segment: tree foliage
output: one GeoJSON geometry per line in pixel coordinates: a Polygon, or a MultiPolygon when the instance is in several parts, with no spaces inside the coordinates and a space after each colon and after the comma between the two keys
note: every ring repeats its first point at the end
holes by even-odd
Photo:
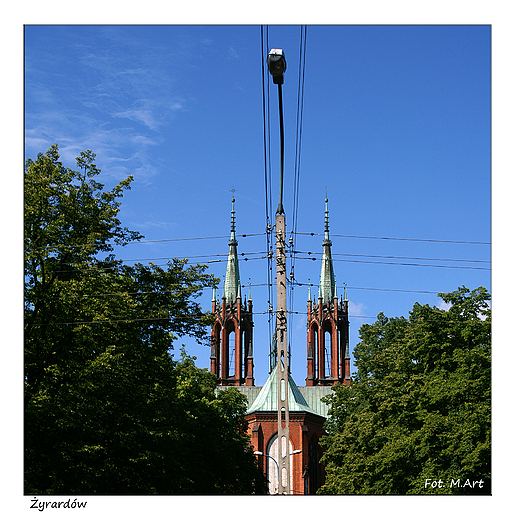
{"type": "Polygon", "coordinates": [[[95,178],[99,173],[92,151],[82,152],[77,161],[78,172],[61,165],[57,144],[25,165],[25,491],[31,494],[197,494],[261,492],[264,483],[245,434],[245,397],[235,390],[215,395],[215,376],[196,367],[193,359],[183,353],[179,361],[172,357],[173,342],[185,333],[206,342],[206,326],[212,321],[195,300],[204,288],[213,286],[215,281],[202,265],[188,266],[185,260],[171,260],[165,269],[152,265],[125,265],[114,257],[113,248],[141,238],[140,234],[122,227],[117,215],[123,191],[130,188],[131,176],[107,192],[95,178]]]}
{"type": "Polygon", "coordinates": [[[387,318],[381,313],[374,324],[361,326],[360,341],[355,350],[355,362],[358,369],[349,387],[338,385],[329,397],[330,417],[326,425],[329,435],[321,441],[325,449],[322,463],[326,463],[327,479],[319,493],[368,494],[416,494],[435,493],[452,494],[491,493],[491,354],[489,293],[482,287],[472,291],[462,287],[455,292],[439,295],[451,308],[445,310],[416,303],[408,318],[387,318]]]}

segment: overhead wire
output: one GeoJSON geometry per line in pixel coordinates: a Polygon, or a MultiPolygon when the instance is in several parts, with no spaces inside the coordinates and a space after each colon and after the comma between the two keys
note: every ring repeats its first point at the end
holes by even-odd
{"type": "MultiPolygon", "coordinates": [[[[482,270],[491,270],[490,267],[462,266],[451,265],[433,264],[412,263],[402,262],[390,262],[370,260],[358,260],[337,258],[333,258],[333,261],[348,262],[353,263],[376,264],[399,266],[427,267],[440,268],[459,269],[482,270]]],[[[314,257],[302,257],[298,256],[297,259],[303,259],[315,261],[317,259],[314,257]]]]}
{"type": "MultiPolygon", "coordinates": [[[[77,293],[73,296],[92,298],[123,296],[141,296],[155,294],[173,293],[177,289],[158,289],[160,290],[125,292],[95,293],[90,294],[86,293],[77,293]]],[[[386,288],[382,287],[366,287],[346,285],[347,289],[358,290],[408,293],[427,294],[436,295],[444,291],[435,291],[415,289],[386,288]]],[[[260,287],[265,287],[269,285],[268,283],[265,282],[261,283],[254,283],[241,286],[244,288],[247,287],[255,288],[260,287]]],[[[195,292],[203,291],[207,290],[212,291],[213,287],[200,287],[195,290],[195,292]]],[[[301,286],[314,286],[314,284],[309,283],[297,282],[296,285],[301,286]]],[[[183,287],[182,283],[173,283],[168,285],[171,287],[178,286],[183,287]]],[[[63,298],[67,298],[67,295],[62,295],[63,298]]],[[[343,287],[338,286],[338,287],[343,289],[343,287]]]]}
{"type": "MultiPolygon", "coordinates": [[[[482,245],[491,245],[491,242],[481,241],[468,241],[464,240],[442,239],[414,238],[398,237],[376,236],[359,235],[337,234],[332,233],[332,238],[336,237],[343,238],[371,239],[378,240],[410,241],[419,242],[425,242],[446,243],[459,244],[482,245]]],[[[323,233],[307,232],[295,232],[299,235],[320,236],[324,235],[323,233]]]]}
{"type": "Polygon", "coordinates": [[[305,71],[306,57],[306,42],[307,26],[301,26],[300,42],[299,61],[298,83],[297,100],[296,130],[295,151],[294,178],[293,212],[292,223],[292,235],[297,234],[297,228],[299,201],[300,173],[301,155],[302,127],[303,118],[304,98],[305,71]]]}
{"type": "MultiPolygon", "coordinates": [[[[44,327],[59,325],[88,325],[92,324],[99,325],[118,323],[147,322],[150,321],[168,321],[195,320],[205,318],[211,313],[200,314],[202,315],[164,316],[159,316],[136,318],[113,318],[102,320],[82,320],[58,322],[38,323],[31,323],[30,326],[46,326],[44,327]]],[[[347,317],[357,319],[372,319],[376,320],[379,316],[356,314],[349,314],[347,317]]],[[[287,310],[287,314],[304,316],[308,315],[307,311],[291,311],[287,310]]],[[[268,310],[258,311],[252,312],[256,317],[268,314],[268,310]]],[[[434,319],[424,318],[423,322],[429,322],[440,321],[440,319],[434,319]]],[[[452,322],[459,322],[462,320],[448,320],[452,322]]],[[[446,313],[447,311],[443,309],[439,309],[446,313]]]]}
{"type": "MultiPolygon", "coordinates": [[[[490,260],[460,258],[384,255],[353,253],[333,253],[332,257],[335,262],[345,262],[389,265],[398,266],[432,267],[441,268],[490,270],[490,267],[480,267],[464,265],[453,265],[431,264],[416,262],[384,261],[367,259],[402,260],[420,260],[430,262],[456,262],[482,264],[491,264],[490,260]]],[[[121,263],[135,263],[145,261],[151,262],[158,266],[167,265],[168,262],[162,263],[154,263],[154,261],[171,260],[187,261],[189,264],[192,259],[208,264],[224,262],[228,254],[224,253],[207,254],[181,256],[173,255],[162,257],[130,258],[116,260],[116,265],[111,266],[93,265],[86,267],[73,267],[69,269],[58,269],[51,272],[58,273],[92,271],[108,271],[118,269],[121,263]]],[[[270,248],[268,251],[258,251],[240,252],[239,256],[243,261],[267,259],[269,266],[271,262],[270,248]]],[[[321,252],[293,250],[291,254],[295,254],[298,260],[308,260],[315,261],[321,257],[321,252]]],[[[272,286],[272,280],[268,268],[268,284],[272,286]]],[[[293,286],[301,285],[294,280],[290,280],[293,286]]]]}
{"type": "Polygon", "coordinates": [[[262,105],[264,148],[264,166],[265,188],[266,231],[267,252],[268,304],[268,344],[272,345],[273,324],[272,321],[272,284],[273,276],[272,272],[273,268],[272,262],[273,256],[271,234],[273,228],[271,218],[273,213],[272,196],[272,182],[270,148],[270,102],[268,77],[266,67],[266,61],[269,50],[269,37],[268,26],[261,25],[261,63],[262,85],[262,105]]]}
{"type": "MultiPolygon", "coordinates": [[[[451,239],[421,238],[413,237],[371,236],[373,235],[356,235],[332,233],[332,238],[345,238],[375,240],[436,243],[471,245],[491,245],[490,241],[474,241],[451,239]]],[[[203,240],[222,239],[227,239],[228,235],[220,235],[218,236],[182,237],[129,241],[124,245],[133,245],[153,243],[174,242],[203,240]]],[[[27,247],[25,252],[34,252],[42,250],[51,250],[71,248],[84,248],[102,245],[104,244],[93,243],[77,244],[55,244],[33,248],[27,247]]],[[[239,238],[243,238],[270,235],[270,230],[264,232],[260,232],[240,234],[235,235],[239,238]]],[[[311,232],[301,232],[292,230],[291,235],[318,236],[323,236],[325,233],[311,232]]],[[[124,247],[117,244],[106,244],[115,247],[124,247]]]]}
{"type": "MultiPolygon", "coordinates": [[[[304,100],[305,69],[306,59],[306,42],[307,26],[300,26],[299,62],[298,67],[297,106],[296,121],[294,167],[293,198],[292,221],[292,231],[290,235],[289,244],[290,274],[286,284],[290,287],[288,308],[293,309],[294,305],[295,271],[295,262],[296,258],[295,243],[295,238],[297,229],[299,201],[300,181],[301,149],[304,100]]],[[[289,344],[293,336],[292,328],[288,328],[289,344]]]]}
{"type": "MultiPolygon", "coordinates": [[[[54,244],[35,248],[27,247],[26,252],[34,252],[42,250],[51,250],[71,248],[83,248],[103,246],[106,245],[110,247],[124,247],[128,245],[169,242],[191,241],[200,240],[223,239],[227,239],[228,235],[221,235],[217,236],[185,237],[167,238],[129,241],[122,245],[116,244],[103,244],[94,242],[81,244],[54,244]]],[[[257,233],[238,234],[235,236],[243,238],[258,236],[263,236],[266,232],[259,232],[257,233]]]]}
{"type": "MultiPolygon", "coordinates": [[[[467,259],[446,258],[424,257],[398,256],[394,255],[381,255],[371,254],[349,253],[332,253],[332,258],[337,261],[339,261],[338,256],[356,257],[375,258],[406,260],[416,260],[435,261],[456,262],[479,263],[485,263],[490,264],[491,260],[467,259]]],[[[297,254],[306,254],[310,256],[314,255],[319,257],[323,254],[322,252],[300,251],[296,251],[297,254]]]]}

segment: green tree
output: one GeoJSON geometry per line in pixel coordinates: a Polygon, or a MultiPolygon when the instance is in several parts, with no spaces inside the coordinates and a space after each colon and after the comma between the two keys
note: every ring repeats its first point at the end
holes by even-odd
{"type": "Polygon", "coordinates": [[[490,297],[484,287],[471,291],[463,287],[454,292],[439,295],[451,308],[445,310],[416,303],[408,318],[388,318],[381,313],[374,324],[361,326],[360,341],[354,352],[357,369],[348,388],[339,384],[329,398],[330,417],[326,424],[328,436],[321,440],[325,450],[322,462],[326,464],[327,478],[319,492],[331,494],[417,494],[434,493],[453,494],[490,493],[491,471],[491,351],[490,340],[491,314],[488,302],[490,297]]]}
{"type": "Polygon", "coordinates": [[[235,391],[215,395],[215,376],[198,368],[185,353],[178,361],[172,357],[173,342],[186,333],[206,342],[206,327],[212,321],[195,300],[204,288],[213,286],[215,280],[202,265],[187,266],[186,261],[174,259],[164,269],[154,265],[125,265],[114,257],[112,247],[142,238],[140,234],[122,227],[117,217],[123,190],[130,188],[130,177],[108,191],[94,178],[101,172],[94,163],[95,156],[91,151],[83,152],[77,160],[78,172],[62,166],[57,145],[26,164],[25,175],[25,493],[54,494],[145,494],[242,493],[261,492],[264,482],[250,449],[244,426],[245,398],[235,391]]]}

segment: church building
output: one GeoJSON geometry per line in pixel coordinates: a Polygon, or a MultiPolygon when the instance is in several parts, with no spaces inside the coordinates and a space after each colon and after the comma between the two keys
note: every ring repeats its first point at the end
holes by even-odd
{"type": "MultiPolygon", "coordinates": [[[[334,273],[329,232],[328,199],[326,199],[323,253],[318,294],[313,299],[309,288],[307,306],[307,373],[304,386],[298,386],[289,373],[288,379],[289,441],[291,493],[295,495],[314,494],[324,482],[324,469],[320,463],[322,451],[318,440],[325,434],[324,425],[328,412],[327,405],[320,400],[331,392],[331,386],[339,382],[346,385],[350,384],[349,328],[347,292],[339,302],[334,273]]],[[[248,299],[242,299],[237,250],[234,198],[232,198],[231,229],[226,274],[221,302],[213,290],[212,309],[215,319],[211,334],[212,343],[210,361],[210,371],[217,376],[218,391],[228,386],[236,386],[249,399],[246,417],[253,450],[257,453],[258,461],[269,482],[269,494],[277,494],[279,473],[278,454],[287,452],[287,446],[278,447],[278,423],[277,366],[271,366],[269,377],[263,386],[255,386],[254,377],[253,334],[253,307],[250,291],[248,299]]]]}

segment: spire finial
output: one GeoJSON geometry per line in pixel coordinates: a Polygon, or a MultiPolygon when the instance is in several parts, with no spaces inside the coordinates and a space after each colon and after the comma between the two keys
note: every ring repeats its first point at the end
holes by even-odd
{"type": "Polygon", "coordinates": [[[327,195],[326,193],[325,204],[325,240],[329,240],[329,220],[328,201],[327,195]]]}
{"type": "Polygon", "coordinates": [[[235,191],[234,187],[231,191],[233,192],[232,202],[231,221],[231,240],[235,240],[235,203],[234,192],[235,191]]]}

